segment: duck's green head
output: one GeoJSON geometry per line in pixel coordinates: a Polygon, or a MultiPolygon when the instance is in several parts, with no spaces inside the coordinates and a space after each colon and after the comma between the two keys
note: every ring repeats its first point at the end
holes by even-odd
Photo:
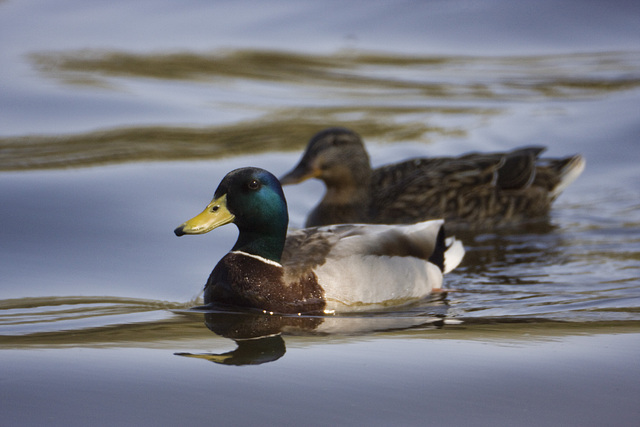
{"type": "Polygon", "coordinates": [[[277,178],[267,171],[259,168],[241,168],[228,173],[219,185],[214,194],[213,200],[207,206],[202,213],[180,225],[174,232],[178,237],[187,234],[204,234],[220,226],[234,222],[239,230],[239,236],[233,250],[239,250],[264,257],[279,263],[286,236],[288,221],[288,215],[286,202],[282,188],[277,178]]]}

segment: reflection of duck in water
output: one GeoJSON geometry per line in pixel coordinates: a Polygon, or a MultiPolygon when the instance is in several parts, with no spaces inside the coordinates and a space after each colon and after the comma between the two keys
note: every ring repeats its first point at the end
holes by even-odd
{"type": "Polygon", "coordinates": [[[548,212],[552,203],[564,189],[580,175],[585,166],[585,159],[580,155],[559,159],[538,159],[544,147],[527,147],[504,153],[473,153],[454,158],[421,158],[388,165],[372,170],[367,152],[359,135],[345,128],[328,128],[312,137],[298,165],[281,179],[282,185],[293,184],[311,178],[319,178],[326,185],[326,192],[320,204],[309,214],[306,227],[343,223],[374,223],[405,224],[435,218],[445,218],[448,230],[454,227],[488,228],[497,225],[544,217],[548,212]]]}
{"type": "Polygon", "coordinates": [[[237,345],[236,349],[223,353],[175,353],[176,355],[207,360],[218,364],[231,365],[256,365],[276,361],[285,354],[286,348],[283,334],[298,335],[326,335],[330,334],[349,335],[361,335],[377,331],[406,329],[417,327],[440,328],[446,323],[442,317],[407,316],[405,313],[402,317],[365,315],[348,317],[332,316],[281,315],[250,311],[237,312],[211,311],[204,314],[205,324],[212,332],[223,337],[233,339],[237,345]]]}
{"type": "Polygon", "coordinates": [[[373,225],[344,225],[327,228],[302,229],[287,235],[288,217],[286,201],[279,181],[267,171],[256,168],[243,168],[230,172],[220,183],[211,202],[202,213],[178,227],[174,232],[179,236],[186,234],[201,234],[233,221],[239,229],[238,239],[231,252],[221,259],[211,274],[205,287],[204,298],[206,304],[213,303],[255,308],[284,313],[350,311],[366,309],[374,305],[398,304],[425,297],[433,290],[441,289],[444,274],[459,264],[464,253],[461,243],[452,239],[445,240],[442,219],[405,226],[373,225]]]}
{"type": "Polygon", "coordinates": [[[222,354],[206,353],[197,354],[187,353],[173,353],[179,356],[203,359],[219,364],[240,366],[243,365],[257,365],[275,361],[282,357],[286,352],[285,342],[281,335],[269,336],[255,339],[235,340],[238,345],[236,349],[222,354]]]}
{"type": "Polygon", "coordinates": [[[286,351],[285,342],[280,333],[288,326],[302,330],[312,331],[323,320],[318,317],[287,316],[275,315],[253,312],[222,312],[208,312],[204,314],[205,324],[212,332],[223,337],[233,339],[238,346],[235,350],[221,354],[207,353],[198,354],[184,353],[175,353],[177,355],[208,360],[216,363],[228,365],[255,365],[275,361],[284,355],[286,351]]]}

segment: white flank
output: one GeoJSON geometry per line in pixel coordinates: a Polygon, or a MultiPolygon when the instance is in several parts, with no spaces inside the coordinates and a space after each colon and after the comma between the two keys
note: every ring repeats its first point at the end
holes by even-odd
{"type": "Polygon", "coordinates": [[[371,309],[371,305],[384,305],[401,303],[407,300],[422,298],[430,294],[432,290],[441,288],[443,279],[442,273],[438,267],[428,262],[416,258],[404,257],[397,257],[352,255],[338,259],[334,259],[315,269],[319,283],[324,290],[327,301],[327,310],[354,311],[371,309]]]}
{"type": "MultiPolygon", "coordinates": [[[[444,220],[431,220],[410,225],[359,225],[327,227],[326,232],[335,233],[336,242],[327,257],[327,262],[314,269],[320,285],[324,290],[327,303],[326,309],[330,311],[361,311],[383,306],[398,305],[426,297],[434,290],[442,289],[443,274],[439,267],[423,259],[405,256],[392,256],[380,254],[380,249],[386,247],[393,248],[395,238],[401,239],[402,244],[406,244],[407,237],[416,247],[432,247],[444,220]]],[[[451,238],[446,240],[449,247],[445,253],[445,262],[446,272],[450,271],[458,265],[464,256],[464,249],[461,242],[451,238]]]]}

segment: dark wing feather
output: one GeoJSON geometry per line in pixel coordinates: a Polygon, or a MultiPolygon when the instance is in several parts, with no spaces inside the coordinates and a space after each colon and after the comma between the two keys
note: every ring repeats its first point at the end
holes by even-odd
{"type": "Polygon", "coordinates": [[[502,157],[479,155],[474,158],[467,156],[463,158],[442,160],[432,163],[430,168],[422,170],[416,170],[402,181],[395,185],[376,189],[372,195],[372,217],[377,222],[412,223],[419,219],[423,220],[447,217],[467,217],[471,208],[464,203],[470,192],[485,195],[492,191],[496,176],[496,172],[503,162],[502,157]]]}
{"type": "Polygon", "coordinates": [[[373,223],[411,223],[419,220],[446,218],[452,227],[464,224],[488,225],[531,216],[544,215],[551,205],[547,192],[560,180],[558,174],[564,162],[551,161],[543,168],[537,167],[538,156],[544,151],[544,147],[526,147],[507,153],[471,153],[455,158],[417,159],[383,167],[373,171],[372,200],[370,213],[373,223]],[[538,187],[539,183],[543,183],[544,187],[538,187]]]}
{"type": "Polygon", "coordinates": [[[499,168],[497,177],[496,186],[501,189],[506,190],[524,189],[530,186],[534,179],[536,174],[536,164],[538,157],[545,149],[544,147],[527,147],[507,153],[504,157],[504,164],[499,168]]]}
{"type": "Polygon", "coordinates": [[[324,231],[321,228],[315,227],[291,231],[287,235],[281,261],[287,275],[292,276],[300,276],[305,274],[315,267],[325,263],[327,255],[335,243],[337,238],[331,233],[324,231]]]}

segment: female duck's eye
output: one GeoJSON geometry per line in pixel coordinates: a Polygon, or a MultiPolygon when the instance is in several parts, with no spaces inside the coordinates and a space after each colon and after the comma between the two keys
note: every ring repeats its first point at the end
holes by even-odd
{"type": "Polygon", "coordinates": [[[252,190],[257,190],[260,186],[260,184],[258,180],[254,179],[255,180],[251,180],[248,184],[248,188],[252,190]]]}

